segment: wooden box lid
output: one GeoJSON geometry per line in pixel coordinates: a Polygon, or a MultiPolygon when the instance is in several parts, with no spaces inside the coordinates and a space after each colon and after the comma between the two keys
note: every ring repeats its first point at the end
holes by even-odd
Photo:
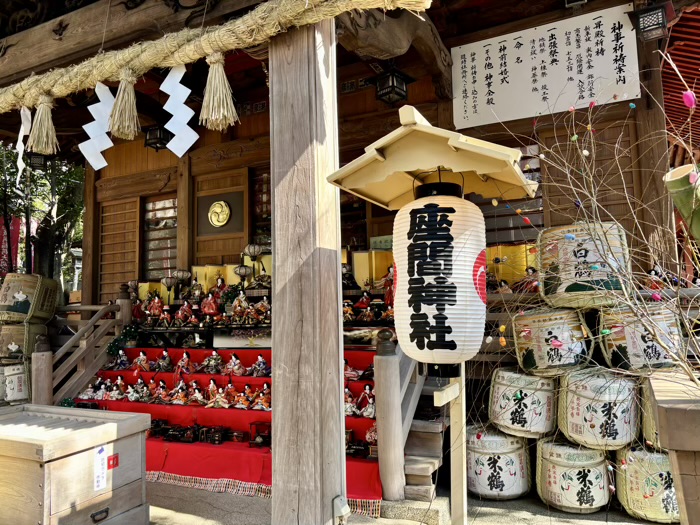
{"type": "Polygon", "coordinates": [[[121,412],[104,411],[27,404],[0,408],[0,455],[42,462],[46,462],[116,440],[145,430],[150,427],[150,415],[121,412]]]}

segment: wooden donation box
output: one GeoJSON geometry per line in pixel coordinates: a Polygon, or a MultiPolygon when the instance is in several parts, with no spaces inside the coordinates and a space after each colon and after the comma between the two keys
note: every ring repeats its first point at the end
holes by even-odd
{"type": "Polygon", "coordinates": [[[0,408],[0,524],[20,525],[148,525],[149,521],[149,509],[146,503],[145,456],[145,431],[150,427],[150,415],[112,412],[34,405],[20,405],[0,408]]]}

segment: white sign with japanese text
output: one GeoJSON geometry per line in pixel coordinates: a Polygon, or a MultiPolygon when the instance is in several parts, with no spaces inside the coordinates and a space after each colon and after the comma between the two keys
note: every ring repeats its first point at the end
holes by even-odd
{"type": "Polygon", "coordinates": [[[566,111],[571,107],[588,108],[592,101],[599,105],[640,96],[639,72],[635,29],[627,13],[633,10],[632,4],[626,4],[495,38],[452,48],[453,67],[452,72],[454,99],[453,109],[455,126],[459,129],[566,111]]]}

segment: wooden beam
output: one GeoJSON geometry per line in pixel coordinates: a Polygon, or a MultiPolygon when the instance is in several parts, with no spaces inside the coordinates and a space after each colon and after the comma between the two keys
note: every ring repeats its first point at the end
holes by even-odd
{"type": "Polygon", "coordinates": [[[408,11],[402,11],[395,15],[389,16],[383,11],[378,9],[371,9],[366,11],[353,11],[342,14],[337,18],[338,28],[338,41],[347,50],[357,53],[360,57],[386,60],[403,55],[413,46],[419,54],[426,67],[433,77],[437,95],[442,99],[452,100],[452,86],[451,73],[452,61],[450,51],[445,47],[437,30],[426,13],[421,14],[423,20],[408,11]]]}
{"type": "Polygon", "coordinates": [[[177,265],[178,269],[188,270],[192,264],[194,220],[193,213],[194,206],[191,205],[193,193],[193,179],[190,173],[190,155],[185,155],[180,159],[178,167],[177,190],[177,200],[178,204],[177,211],[177,265]]]}
{"type": "Polygon", "coordinates": [[[174,166],[166,168],[117,177],[110,177],[101,179],[95,183],[96,189],[96,197],[98,202],[116,200],[131,197],[144,197],[158,194],[163,192],[172,191],[176,189],[178,177],[178,168],[174,166]]]}
{"type": "Polygon", "coordinates": [[[433,392],[434,406],[439,407],[443,406],[457,398],[460,393],[460,387],[458,383],[450,383],[450,384],[438,389],[433,392]]]}
{"type": "Polygon", "coordinates": [[[272,423],[273,458],[272,523],[279,525],[313,524],[328,525],[335,523],[333,500],[346,494],[345,473],[341,315],[339,277],[340,259],[339,194],[324,178],[338,168],[335,25],[332,19],[315,25],[296,29],[275,37],[270,44],[271,163],[273,223],[272,232],[274,274],[272,298],[278,316],[271,332],[276,355],[273,364],[273,382],[275,386],[275,416],[272,423]]]}
{"type": "MultiPolygon", "coordinates": [[[[193,11],[181,10],[175,14],[163,0],[147,0],[141,5],[132,9],[127,8],[127,2],[111,2],[107,0],[101,0],[87,6],[9,37],[5,40],[6,52],[0,59],[0,86],[14,83],[34,73],[38,74],[55,67],[63,67],[80,61],[97,53],[101,48],[105,50],[122,47],[135,41],[161,38],[163,33],[182,29],[188,23],[201,24],[201,17],[191,18],[193,11]],[[63,30],[59,37],[55,32],[59,27],[63,30]]],[[[259,0],[222,0],[207,9],[205,25],[220,24],[233,13],[259,3],[259,0]]]]}

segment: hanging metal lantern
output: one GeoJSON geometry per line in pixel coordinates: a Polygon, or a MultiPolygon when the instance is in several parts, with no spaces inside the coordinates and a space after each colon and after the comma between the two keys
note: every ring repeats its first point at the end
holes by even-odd
{"type": "Polygon", "coordinates": [[[388,104],[392,104],[408,99],[408,85],[416,80],[393,67],[387,71],[383,72],[368,81],[376,85],[376,98],[388,104]]]}
{"type": "Polygon", "coordinates": [[[166,149],[168,144],[174,136],[172,132],[171,132],[161,125],[156,125],[148,127],[142,129],[145,135],[144,146],[152,148],[157,152],[162,149],[166,149]]]}
{"type": "Polygon", "coordinates": [[[668,20],[674,18],[675,14],[672,2],[662,3],[646,7],[630,14],[635,26],[639,38],[643,41],[653,41],[668,37],[668,20]]]}
{"type": "Polygon", "coordinates": [[[43,171],[47,168],[49,161],[49,157],[41,154],[32,152],[28,152],[26,155],[28,160],[28,166],[33,170],[39,170],[43,171]]]}
{"type": "Polygon", "coordinates": [[[248,244],[244,249],[244,255],[248,256],[254,263],[257,259],[257,257],[261,255],[263,251],[263,247],[257,244],[248,244]]]}
{"type": "Polygon", "coordinates": [[[485,222],[479,207],[463,199],[461,185],[446,183],[432,183],[419,186],[416,190],[417,199],[401,208],[395,219],[393,232],[396,290],[394,311],[396,332],[402,349],[408,356],[420,362],[431,363],[459,363],[472,358],[479,351],[484,333],[486,306],[486,261],[485,222]]]}

